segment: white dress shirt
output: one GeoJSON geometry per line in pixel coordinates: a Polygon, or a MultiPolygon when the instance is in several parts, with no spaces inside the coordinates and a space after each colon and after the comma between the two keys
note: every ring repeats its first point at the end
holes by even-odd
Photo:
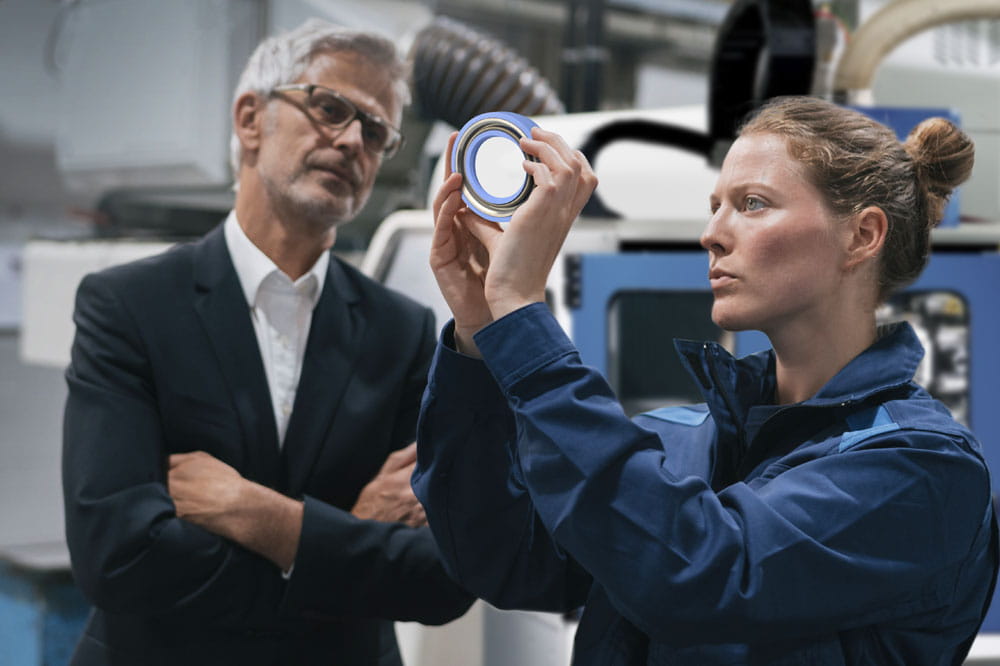
{"type": "Polygon", "coordinates": [[[265,371],[276,422],[279,447],[283,442],[294,403],[303,362],[304,354],[313,312],[323,288],[329,262],[329,253],[324,251],[309,271],[293,282],[246,236],[232,210],[224,223],[225,240],[249,308],[265,371]]]}

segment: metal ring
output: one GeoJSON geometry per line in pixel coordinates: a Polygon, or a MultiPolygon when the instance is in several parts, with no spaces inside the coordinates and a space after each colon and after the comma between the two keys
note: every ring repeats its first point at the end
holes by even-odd
{"type": "MultiPolygon", "coordinates": [[[[512,112],[492,112],[478,115],[469,120],[462,128],[454,144],[451,156],[451,169],[463,175],[462,199],[470,209],[485,219],[500,223],[509,221],[514,212],[528,197],[534,187],[533,178],[526,174],[523,183],[515,194],[505,197],[495,197],[482,187],[475,170],[476,157],[481,146],[489,139],[502,138],[518,144],[520,138],[531,138],[531,128],[538,125],[529,118],[512,112]]],[[[534,158],[522,152],[526,159],[538,161],[534,158]]]]}

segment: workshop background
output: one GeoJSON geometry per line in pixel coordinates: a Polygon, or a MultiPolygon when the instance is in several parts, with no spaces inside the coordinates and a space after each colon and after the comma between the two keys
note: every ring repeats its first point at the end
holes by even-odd
{"type": "MultiPolygon", "coordinates": [[[[624,137],[631,148],[606,152],[598,166],[603,207],[579,233],[577,247],[620,253],[627,262],[630,250],[692,249],[696,226],[707,218],[707,189],[696,189],[713,178],[712,152],[725,147],[724,99],[728,90],[779,90],[802,72],[778,57],[782,6],[796,3],[733,0],[0,0],[0,666],[65,665],[88,609],[69,576],[59,475],[62,415],[74,288],[84,272],[153,252],[205,232],[221,220],[233,203],[228,167],[229,107],[238,72],[260,37],[317,16],[353,27],[383,31],[414,59],[415,102],[403,117],[407,146],[380,174],[373,197],[359,218],[339,232],[335,251],[390,285],[432,289],[424,274],[420,236],[427,228],[429,199],[447,135],[489,102],[489,93],[516,81],[516,111],[550,118],[548,126],[585,143],[614,122],[635,117],[705,133],[704,155],[688,155],[657,173],[647,166],[661,154],[644,152],[643,136],[624,137]],[[747,67],[719,68],[722,28],[748,42],[747,67]],[[673,194],[654,187],[670,178],[686,185],[673,194]],[[485,85],[487,62],[503,62],[485,85]],[[752,18],[733,27],[738,11],[752,18]]],[[[994,322],[1000,310],[992,297],[1000,283],[983,284],[996,268],[1000,214],[1000,18],[985,16],[933,26],[870,58],[878,70],[865,89],[837,89],[836,69],[854,34],[882,8],[910,0],[814,0],[807,90],[842,103],[948,110],[977,143],[977,165],[938,241],[960,255],[989,255],[981,265],[957,259],[953,286],[894,306],[900,312],[920,311],[942,362],[924,377],[960,416],[984,419],[980,439],[1000,451],[1000,424],[987,420],[993,385],[975,385],[975,363],[1000,364],[995,332],[976,336],[972,322],[994,322]]],[[[530,666],[568,663],[574,618],[500,612],[478,603],[468,616],[442,629],[398,626],[407,665],[530,666]]],[[[665,304],[635,283],[633,300],[617,300],[610,335],[585,343],[613,349],[607,368],[624,394],[634,392],[636,409],[684,389],[630,385],[625,347],[642,348],[642,340],[622,340],[628,321],[665,304]]],[[[1000,664],[1000,619],[990,620],[968,663],[1000,664]]],[[[574,305],[562,276],[553,278],[568,329],[574,305]]],[[[583,314],[603,322],[608,314],[601,308],[583,314]]],[[[697,312],[705,303],[697,299],[680,304],[697,312]]]]}

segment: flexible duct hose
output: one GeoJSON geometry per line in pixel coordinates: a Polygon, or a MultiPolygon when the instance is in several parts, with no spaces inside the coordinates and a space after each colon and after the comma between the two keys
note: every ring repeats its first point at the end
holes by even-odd
{"type": "Polygon", "coordinates": [[[442,120],[458,128],[473,116],[490,111],[510,111],[529,116],[564,113],[564,106],[546,80],[522,58],[495,39],[447,17],[438,17],[418,34],[412,48],[415,106],[418,112],[427,119],[442,120]]]}
{"type": "MultiPolygon", "coordinates": [[[[630,139],[671,146],[705,156],[710,162],[720,163],[742,117],[768,98],[783,94],[806,94],[810,91],[815,54],[815,33],[811,0],[735,0],[720,30],[713,58],[707,135],[686,128],[644,121],[623,121],[596,130],[580,148],[593,164],[602,149],[613,142],[630,139]]],[[[563,113],[565,109],[550,86],[528,63],[496,40],[452,19],[440,17],[418,33],[411,50],[416,112],[427,120],[443,120],[458,128],[477,114],[493,111],[511,111],[528,116],[563,113]]],[[[595,191],[583,214],[596,217],[617,217],[595,191]]]]}
{"type": "Polygon", "coordinates": [[[859,97],[870,90],[877,67],[883,58],[898,45],[911,36],[932,27],[957,21],[993,18],[1000,18],[1000,1],[991,0],[897,0],[872,15],[852,36],[839,62],[834,79],[834,93],[839,102],[862,103],[869,101],[859,97]]]}

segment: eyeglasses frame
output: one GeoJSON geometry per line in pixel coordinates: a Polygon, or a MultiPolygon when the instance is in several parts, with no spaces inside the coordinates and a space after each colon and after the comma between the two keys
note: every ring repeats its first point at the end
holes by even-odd
{"type": "Polygon", "coordinates": [[[397,137],[395,142],[390,141],[390,148],[377,151],[370,149],[365,141],[366,149],[375,154],[379,154],[386,160],[391,159],[401,149],[405,142],[405,137],[399,128],[389,123],[380,117],[362,110],[351,100],[335,90],[318,84],[305,83],[289,84],[276,86],[270,89],[269,94],[297,91],[306,92],[307,99],[311,98],[314,91],[318,89],[335,97],[353,111],[350,117],[342,123],[338,124],[329,123],[316,117],[305,109],[304,110],[309,117],[322,125],[339,130],[346,128],[356,119],[360,119],[363,126],[366,122],[386,127],[397,137]]]}

